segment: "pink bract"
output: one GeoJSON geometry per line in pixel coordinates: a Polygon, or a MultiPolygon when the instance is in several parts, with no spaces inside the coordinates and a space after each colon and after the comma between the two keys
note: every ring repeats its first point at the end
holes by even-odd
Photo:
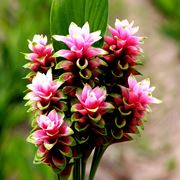
{"type": "Polygon", "coordinates": [[[90,28],[88,22],[86,22],[82,28],[78,27],[75,23],[71,23],[69,27],[69,35],[67,36],[58,35],[54,35],[53,38],[58,41],[64,42],[70,49],[71,50],[61,50],[57,52],[56,51],[56,56],[64,57],[65,58],[69,60],[72,60],[81,58],[85,58],[90,59],[95,56],[104,54],[107,53],[103,50],[99,48],[95,48],[91,46],[93,44],[101,39],[100,33],[102,32],[98,31],[95,32],[91,33],[90,32],[90,28]]]}
{"type": "Polygon", "coordinates": [[[29,44],[28,46],[32,53],[29,53],[25,54],[25,58],[37,64],[34,64],[34,66],[39,64],[43,66],[46,66],[46,64],[51,62],[55,62],[55,58],[52,57],[53,47],[51,44],[47,45],[47,37],[42,35],[34,35],[34,36],[32,41],[28,40],[29,44]]]}
{"type": "MultiPolygon", "coordinates": [[[[109,29],[111,33],[113,36],[118,38],[122,40],[129,40],[130,37],[131,39],[133,34],[134,35],[139,29],[139,27],[133,27],[134,22],[133,21],[130,23],[126,20],[119,21],[121,20],[117,19],[116,18],[115,25],[115,29],[110,26],[109,25],[109,29]]],[[[137,40],[139,39],[134,37],[133,36],[134,41],[135,39],[137,40]]],[[[136,43],[138,43],[137,41],[136,43]]]]}
{"type": "Polygon", "coordinates": [[[61,84],[58,82],[53,81],[52,74],[51,70],[50,70],[45,74],[38,72],[34,78],[33,77],[32,83],[27,86],[29,90],[31,90],[25,97],[25,99],[29,99],[30,101],[39,102],[49,102],[55,95],[57,91],[61,84]]]}
{"type": "MultiPolygon", "coordinates": [[[[136,82],[138,81],[132,76],[131,75],[128,79],[129,90],[128,99],[128,103],[131,104],[139,103],[143,106],[141,107],[145,107],[149,104],[156,103],[160,103],[161,101],[157,99],[152,96],[152,92],[154,91],[155,87],[150,87],[150,80],[148,79],[146,79],[140,82],[136,82]]],[[[124,95],[126,96],[125,93],[124,95]]]]}
{"type": "Polygon", "coordinates": [[[64,122],[64,114],[62,113],[58,113],[54,110],[53,110],[46,115],[40,115],[37,119],[36,121],[38,126],[38,129],[31,134],[28,138],[28,141],[34,144],[42,145],[41,144],[43,143],[47,149],[49,144],[49,148],[52,144],[52,146],[56,143],[58,138],[71,135],[73,132],[69,126],[64,122]]]}
{"type": "Polygon", "coordinates": [[[109,109],[112,109],[112,105],[109,103],[105,102],[105,101],[107,94],[106,89],[103,87],[95,87],[93,90],[90,85],[86,84],[83,89],[82,91],[76,93],[76,95],[80,103],[75,104],[72,109],[74,109],[74,111],[78,111],[82,114],[84,114],[84,115],[89,113],[91,115],[98,112],[98,113],[103,114],[109,109]]]}
{"type": "Polygon", "coordinates": [[[142,51],[140,47],[138,46],[142,43],[143,39],[142,37],[135,36],[134,34],[138,31],[139,27],[133,27],[134,22],[129,23],[127,20],[123,20],[121,21],[118,19],[116,19],[115,26],[115,28],[109,26],[109,31],[111,32],[112,36],[106,36],[105,38],[105,42],[104,49],[107,51],[111,51],[115,54],[112,56],[113,55],[109,56],[110,55],[105,56],[105,59],[108,60],[112,60],[112,58],[116,58],[116,56],[119,56],[123,55],[128,64],[135,65],[136,58],[142,51]]]}
{"type": "Polygon", "coordinates": [[[40,128],[44,131],[45,131],[47,135],[52,136],[56,135],[57,134],[58,134],[61,124],[62,126],[64,115],[62,114],[57,114],[55,110],[52,110],[47,116],[45,115],[40,115],[37,119],[37,123],[40,128]]]}

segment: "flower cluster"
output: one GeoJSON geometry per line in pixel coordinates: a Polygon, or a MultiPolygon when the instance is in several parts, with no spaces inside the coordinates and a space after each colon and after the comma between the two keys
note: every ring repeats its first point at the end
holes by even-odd
{"type": "Polygon", "coordinates": [[[47,37],[42,35],[35,35],[32,41],[29,40],[29,46],[28,44],[29,49],[33,52],[29,53],[26,53],[25,55],[25,59],[29,60],[30,62],[25,65],[25,67],[30,69],[35,72],[48,72],[46,71],[50,68],[49,67],[53,66],[56,61],[56,59],[52,56],[53,51],[53,47],[50,43],[50,45],[47,45],[47,37]]]}
{"type": "Polygon", "coordinates": [[[69,161],[73,154],[72,147],[76,145],[76,143],[72,136],[71,136],[73,133],[72,129],[68,126],[64,119],[64,114],[62,113],[57,113],[54,109],[47,114],[44,114],[37,117],[35,123],[34,132],[29,136],[27,140],[32,143],[36,145],[37,145],[38,148],[34,161],[38,163],[41,162],[45,163],[52,167],[55,171],[63,171],[67,163],[67,161],[69,161]]]}
{"type": "Polygon", "coordinates": [[[30,82],[27,86],[28,92],[24,99],[29,100],[25,105],[30,106],[29,111],[34,111],[35,115],[33,123],[33,132],[28,136],[28,141],[36,145],[38,150],[37,151],[34,162],[47,164],[53,168],[57,173],[68,174],[76,159],[80,157],[88,157],[91,152],[94,148],[103,146],[132,139],[131,134],[137,134],[139,130],[143,125],[143,120],[149,109],[149,105],[153,103],[160,103],[160,101],[151,95],[155,88],[150,86],[150,80],[146,79],[139,82],[135,79],[135,75],[141,74],[134,68],[141,63],[138,57],[143,53],[140,47],[144,38],[134,35],[138,31],[138,27],[133,27],[133,21],[131,24],[126,20],[121,21],[117,19],[115,23],[115,28],[109,26],[110,36],[104,37],[104,44],[102,49],[93,46],[93,44],[101,39],[100,31],[90,33],[90,28],[87,21],[82,28],[78,27],[75,23],[71,23],[69,27],[69,35],[65,36],[61,35],[53,35],[54,39],[62,42],[66,45],[66,49],[61,49],[55,53],[53,49],[53,45],[47,45],[47,36],[35,35],[32,41],[29,41],[29,49],[33,52],[25,54],[25,58],[30,61],[25,67],[31,70],[30,74],[27,76],[30,82]]]}

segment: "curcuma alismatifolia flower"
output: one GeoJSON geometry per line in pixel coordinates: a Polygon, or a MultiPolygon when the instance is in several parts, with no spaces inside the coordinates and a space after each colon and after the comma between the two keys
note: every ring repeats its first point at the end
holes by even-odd
{"type": "MultiPolygon", "coordinates": [[[[74,112],[71,118],[71,119],[74,123],[75,129],[79,132],[84,132],[80,135],[83,135],[76,138],[78,138],[87,139],[87,137],[85,138],[84,135],[87,135],[89,140],[89,138],[90,138],[94,137],[94,132],[95,134],[95,138],[99,136],[96,134],[105,135],[106,131],[105,128],[105,122],[102,116],[106,113],[109,112],[113,112],[111,111],[115,108],[114,107],[110,102],[105,102],[107,94],[105,87],[95,87],[93,90],[90,85],[86,84],[85,85],[83,89],[84,90],[79,90],[76,92],[76,96],[78,100],[78,102],[73,105],[72,104],[71,112],[74,112]],[[88,137],[91,135],[92,137],[88,137]]],[[[77,140],[80,141],[80,139],[77,140]]]]}
{"type": "Polygon", "coordinates": [[[32,106],[32,110],[39,109],[41,110],[46,109],[51,107],[49,106],[53,106],[53,109],[56,103],[56,108],[61,108],[62,106],[60,99],[64,99],[65,98],[61,91],[59,90],[58,90],[61,84],[61,83],[55,80],[54,81],[52,75],[52,71],[50,68],[46,74],[45,74],[38,72],[37,72],[36,76],[32,79],[32,83],[28,85],[27,86],[30,91],[24,98],[25,100],[29,100],[27,103],[27,105],[31,105],[32,106]]]}
{"type": "Polygon", "coordinates": [[[128,87],[121,86],[120,89],[119,94],[114,94],[113,96],[115,105],[113,106],[117,107],[116,111],[114,113],[114,122],[110,125],[107,127],[111,129],[111,134],[115,142],[128,140],[132,137],[128,136],[131,134],[138,133],[138,125],[139,127],[143,126],[144,117],[147,112],[149,108],[149,104],[155,103],[157,104],[162,102],[152,96],[152,92],[154,91],[155,87],[150,87],[150,83],[149,79],[146,79],[138,83],[134,76],[130,76],[128,79],[128,87]]]}
{"type": "Polygon", "coordinates": [[[140,44],[142,44],[144,38],[142,37],[135,36],[135,34],[138,30],[140,28],[136,27],[132,27],[134,22],[129,23],[127,20],[122,20],[116,19],[115,25],[115,29],[110,26],[109,27],[109,31],[111,32],[111,36],[105,36],[104,41],[104,46],[103,48],[109,53],[104,55],[104,60],[107,62],[108,66],[106,70],[107,72],[104,78],[106,84],[111,84],[114,82],[114,84],[118,84],[127,85],[127,79],[131,74],[136,75],[140,74],[134,67],[137,65],[141,64],[140,60],[136,59],[142,54],[142,49],[140,48],[140,44]],[[111,82],[109,83],[109,79],[113,79],[113,81],[110,80],[111,82]]]}
{"type": "Polygon", "coordinates": [[[47,72],[48,68],[52,66],[55,62],[56,61],[55,57],[51,56],[53,55],[53,48],[52,44],[47,45],[47,37],[42,35],[34,35],[33,39],[32,41],[28,40],[29,44],[28,46],[29,48],[32,52],[30,53],[25,53],[25,59],[29,60],[30,62],[23,67],[28,68],[35,72],[39,71],[44,73],[47,72]]]}
{"type": "Polygon", "coordinates": [[[54,35],[53,38],[58,41],[60,41],[66,44],[69,49],[69,50],[62,49],[55,53],[54,56],[57,57],[62,57],[66,59],[61,61],[56,65],[56,69],[62,69],[65,74],[64,75],[62,74],[63,79],[68,75],[72,77],[70,81],[66,82],[66,86],[67,85],[73,89],[74,89],[74,96],[76,91],[76,86],[82,86],[81,80],[90,80],[92,81],[101,73],[99,68],[101,67],[99,66],[106,66],[106,64],[99,56],[106,54],[106,53],[107,52],[100,48],[96,48],[92,46],[93,44],[101,39],[100,33],[102,32],[98,31],[95,32],[91,33],[90,32],[90,28],[88,22],[86,22],[82,28],[78,27],[75,23],[71,23],[69,27],[69,35],[65,36],[59,35],[54,35]]]}
{"type": "Polygon", "coordinates": [[[35,144],[38,148],[34,161],[36,163],[43,163],[47,164],[52,167],[55,171],[60,172],[64,170],[69,160],[73,155],[72,147],[76,145],[76,143],[72,136],[73,132],[73,131],[69,126],[64,120],[64,114],[62,113],[58,113],[54,110],[52,110],[52,111],[45,115],[41,115],[36,118],[36,120],[34,130],[29,136],[27,139],[28,142],[35,144]]]}
{"type": "Polygon", "coordinates": [[[102,38],[100,35],[101,32],[99,31],[95,31],[97,32],[90,33],[90,28],[88,22],[86,22],[82,28],[78,27],[75,23],[71,23],[69,27],[69,35],[67,36],[58,35],[54,35],[53,38],[58,41],[64,42],[70,49],[71,50],[61,50],[57,52],[56,53],[57,56],[63,57],[69,60],[75,60],[83,58],[90,59],[96,56],[101,55],[106,53],[103,49],[97,48],[92,47],[91,45],[98,41],[102,38]]]}
{"type": "Polygon", "coordinates": [[[90,85],[86,84],[85,85],[82,91],[77,92],[76,95],[79,101],[80,102],[72,106],[72,111],[76,111],[82,114],[83,115],[87,115],[87,114],[91,116],[91,115],[98,114],[103,115],[107,111],[110,109],[112,109],[112,105],[110,103],[106,102],[105,103],[106,95],[107,95],[105,87],[95,87],[93,90],[90,85]]]}
{"type": "Polygon", "coordinates": [[[106,36],[105,38],[105,42],[104,49],[110,53],[104,57],[108,61],[114,61],[112,60],[119,58],[117,59],[121,60],[121,64],[123,67],[127,65],[128,64],[132,66],[136,65],[137,61],[136,57],[139,55],[142,50],[141,49],[139,46],[142,42],[143,39],[144,38],[135,36],[134,34],[138,31],[139,27],[133,27],[134,22],[129,23],[127,20],[120,21],[119,19],[116,19],[115,25],[115,29],[110,26],[109,27],[109,31],[111,32],[112,36],[106,36]]]}

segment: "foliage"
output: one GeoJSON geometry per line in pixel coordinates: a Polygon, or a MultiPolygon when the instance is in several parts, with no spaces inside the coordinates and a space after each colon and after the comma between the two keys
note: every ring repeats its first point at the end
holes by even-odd
{"type": "Polygon", "coordinates": [[[0,91],[1,95],[0,102],[0,136],[1,140],[0,151],[1,168],[0,175],[0,179],[17,179],[21,180],[40,179],[49,179],[51,172],[46,172],[46,167],[42,166],[37,167],[32,165],[32,156],[34,149],[29,145],[25,145],[26,133],[26,125],[28,122],[28,117],[22,99],[25,94],[21,93],[25,90],[25,83],[22,79],[25,74],[25,71],[22,67],[24,60],[23,56],[20,52],[28,51],[26,46],[27,42],[26,39],[30,39],[35,32],[50,34],[47,28],[49,25],[49,14],[51,1],[49,0],[43,1],[43,6],[41,1],[33,0],[29,1],[23,0],[12,1],[14,0],[1,0],[0,11],[0,65],[0,91]],[[44,177],[41,177],[43,173],[44,177]]]}
{"type": "Polygon", "coordinates": [[[168,35],[173,38],[177,40],[178,44],[180,41],[180,20],[179,22],[180,16],[180,1],[178,0],[153,0],[153,1],[156,6],[167,18],[167,22],[163,25],[162,30],[168,35]]]}

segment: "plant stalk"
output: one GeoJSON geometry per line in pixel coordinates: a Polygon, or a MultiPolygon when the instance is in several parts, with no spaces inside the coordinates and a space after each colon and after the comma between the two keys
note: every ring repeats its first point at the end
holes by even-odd
{"type": "Polygon", "coordinates": [[[93,180],[95,176],[97,169],[99,165],[100,161],[101,160],[104,153],[108,146],[107,144],[106,146],[102,146],[98,147],[95,148],[95,152],[94,153],[92,162],[89,176],[89,180],[93,180]]]}
{"type": "Polygon", "coordinates": [[[81,180],[85,180],[86,174],[86,169],[87,159],[84,157],[82,157],[81,160],[81,180]]]}
{"type": "Polygon", "coordinates": [[[80,180],[80,176],[81,178],[80,173],[80,158],[76,159],[74,163],[73,176],[73,180],[80,180]]]}

